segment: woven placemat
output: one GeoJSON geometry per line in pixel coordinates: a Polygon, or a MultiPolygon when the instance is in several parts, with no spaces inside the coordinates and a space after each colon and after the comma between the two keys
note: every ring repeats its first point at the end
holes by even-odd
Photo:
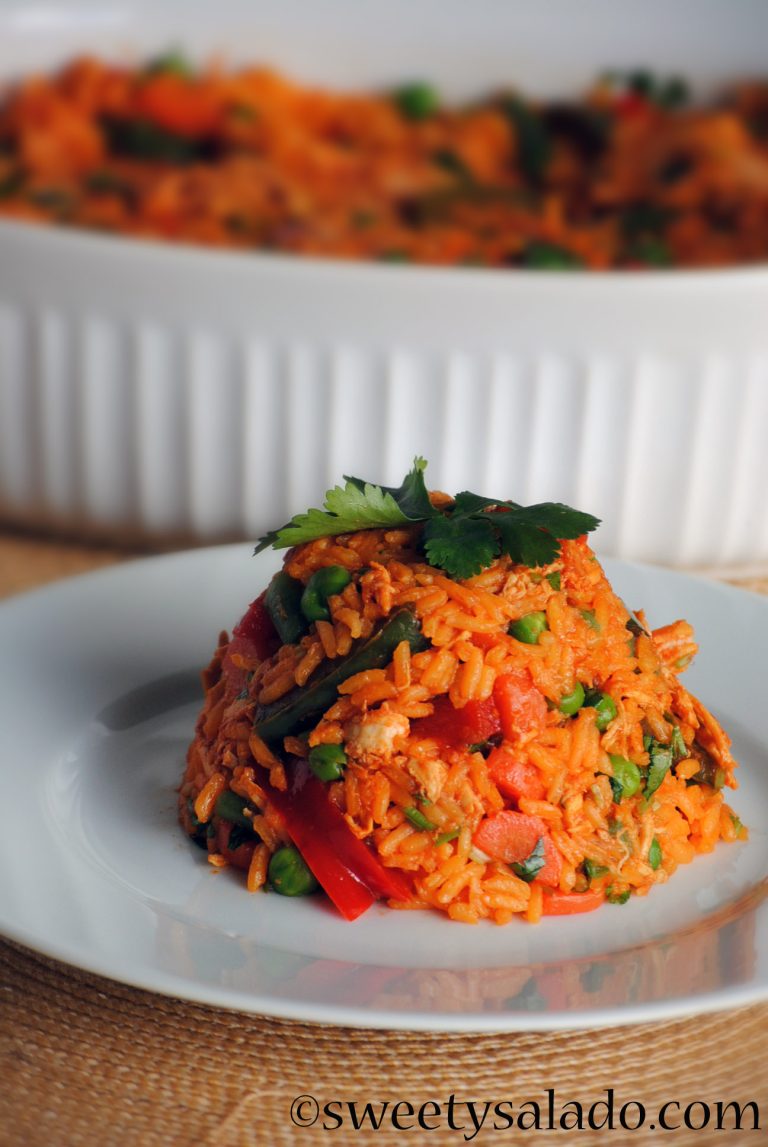
{"type": "MultiPolygon", "coordinates": [[[[768,1118],[768,1005],[653,1024],[565,1033],[454,1035],[351,1030],[265,1019],[169,999],[83,973],[8,942],[0,942],[0,1144],[4,1147],[258,1147],[321,1143],[382,1144],[400,1138],[415,1144],[490,1143],[647,1144],[659,1137],[658,1112],[667,1103],[666,1122],[680,1127],[663,1133],[662,1142],[676,1145],[760,1142],[750,1103],[757,1105],[763,1134],[768,1118]],[[594,1111],[597,1124],[606,1116],[607,1089],[613,1089],[614,1129],[568,1131],[557,1125],[560,1115],[575,1121],[581,1103],[585,1128],[590,1104],[604,1103],[594,1111]],[[531,1120],[539,1104],[541,1128],[525,1130],[505,1126],[527,1100],[531,1120]],[[734,1109],[724,1112],[723,1131],[714,1130],[718,1104],[736,1103],[744,1109],[742,1131],[734,1131],[734,1109]],[[623,1130],[618,1120],[624,1103],[629,1127],[639,1118],[638,1102],[646,1107],[645,1125],[638,1131],[623,1130]],[[471,1100],[477,1121],[490,1106],[478,1133],[467,1105],[471,1100]],[[548,1130],[550,1090],[557,1129],[548,1130]],[[320,1105],[317,1121],[305,1127],[313,1115],[312,1099],[320,1105]],[[693,1128],[683,1126],[688,1104],[693,1128]]],[[[19,537],[0,536],[0,595],[123,559],[131,552],[66,546],[19,537]]],[[[768,580],[753,575],[748,588],[768,591],[768,580]]]]}

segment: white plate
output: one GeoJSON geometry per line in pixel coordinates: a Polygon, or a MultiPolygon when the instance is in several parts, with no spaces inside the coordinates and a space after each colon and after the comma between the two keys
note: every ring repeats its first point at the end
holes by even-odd
{"type": "Polygon", "coordinates": [[[768,648],[768,600],[664,570],[609,562],[606,568],[630,606],[645,606],[654,625],[685,615],[695,624],[703,650],[689,682],[727,725],[743,768],[733,806],[750,826],[750,840],[701,857],[647,897],[581,917],[547,919],[538,926],[464,926],[429,914],[393,912],[377,905],[353,925],[342,921],[320,897],[296,901],[272,895],[249,896],[233,872],[214,872],[176,825],[175,794],[199,701],[198,672],[209,658],[219,629],[231,626],[280,561],[272,554],[253,559],[250,546],[233,546],[151,559],[72,580],[7,602],[0,609],[0,779],[5,813],[0,841],[0,926],[9,937],[82,968],[150,990],[240,1010],[309,1021],[406,1029],[481,1030],[553,1029],[644,1021],[749,1003],[768,997],[768,776],[764,649],[768,648]]]}

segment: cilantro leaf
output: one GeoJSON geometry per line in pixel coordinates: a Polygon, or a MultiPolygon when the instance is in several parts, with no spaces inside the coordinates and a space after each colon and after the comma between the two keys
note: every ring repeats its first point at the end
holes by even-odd
{"type": "Polygon", "coordinates": [[[546,862],[544,852],[544,837],[539,837],[534,848],[527,858],[521,862],[515,862],[511,864],[511,868],[520,878],[529,883],[533,881],[537,875],[545,865],[546,862]]]}
{"type": "Polygon", "coordinates": [[[399,487],[379,486],[353,476],[345,476],[345,485],[327,491],[322,509],[311,509],[259,539],[255,553],[269,547],[286,548],[319,538],[371,528],[392,528],[424,521],[422,544],[429,563],[457,579],[468,579],[486,568],[502,553],[516,563],[534,567],[550,564],[560,554],[560,540],[575,538],[596,528],[599,520],[560,503],[543,503],[525,507],[508,500],[495,500],[466,490],[457,494],[451,506],[441,509],[433,507],[424,479],[426,461],[418,456],[399,487]]]}
{"type": "Polygon", "coordinates": [[[493,523],[500,534],[502,551],[510,556],[513,561],[532,567],[547,565],[558,556],[560,548],[555,536],[524,519],[520,520],[519,511],[512,511],[508,513],[498,512],[492,515],[493,523]]]}
{"type": "Polygon", "coordinates": [[[344,488],[337,486],[326,492],[323,510],[311,509],[305,513],[296,515],[286,525],[261,537],[253,553],[258,553],[270,546],[277,549],[286,548],[319,538],[370,528],[389,528],[427,519],[439,514],[430,501],[423,475],[426,465],[424,459],[417,457],[400,487],[382,487],[352,476],[344,476],[344,488]]]}
{"type": "Polygon", "coordinates": [[[502,505],[512,505],[509,503],[501,502],[491,498],[483,497],[467,491],[462,491],[455,496],[452,512],[455,515],[459,515],[481,513],[485,511],[490,511],[491,507],[502,505]]]}
{"type": "Polygon", "coordinates": [[[482,518],[440,515],[428,522],[424,529],[423,540],[426,555],[430,563],[443,569],[453,578],[463,579],[474,576],[490,565],[498,553],[498,543],[491,523],[482,518]]]}
{"type": "MultiPolygon", "coordinates": [[[[425,520],[438,515],[440,511],[432,506],[424,479],[424,474],[427,464],[423,458],[416,456],[411,470],[409,471],[400,487],[379,487],[383,492],[392,496],[399,507],[406,517],[414,521],[425,520]]],[[[350,482],[362,491],[369,485],[364,480],[345,475],[345,481],[350,482]]]]}
{"type": "Polygon", "coordinates": [[[352,481],[347,480],[344,487],[335,487],[326,493],[323,510],[312,508],[305,513],[294,516],[285,526],[260,538],[254,552],[258,553],[270,546],[277,549],[286,548],[315,539],[374,527],[393,527],[409,523],[410,519],[402,512],[392,495],[378,487],[366,483],[361,488],[352,481]]]}
{"type": "Polygon", "coordinates": [[[344,488],[335,487],[326,494],[325,507],[332,514],[345,521],[349,528],[355,530],[378,525],[398,525],[408,520],[398,506],[394,498],[377,486],[366,484],[361,492],[348,481],[344,488]]]}
{"type": "Polygon", "coordinates": [[[525,507],[517,507],[518,520],[548,531],[557,539],[573,539],[595,529],[600,522],[593,516],[560,503],[543,503],[525,507]]]}

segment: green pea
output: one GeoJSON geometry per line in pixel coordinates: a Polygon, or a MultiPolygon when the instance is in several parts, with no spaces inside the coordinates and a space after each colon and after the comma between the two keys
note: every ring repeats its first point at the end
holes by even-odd
{"type": "Polygon", "coordinates": [[[308,761],[310,769],[317,778],[323,781],[332,781],[341,778],[347,763],[347,755],[340,744],[321,744],[310,749],[308,761]]]}
{"type": "Polygon", "coordinates": [[[591,691],[587,697],[587,704],[596,710],[596,725],[599,731],[603,732],[608,726],[617,716],[617,708],[615,703],[609,694],[595,691],[591,691]]]}
{"type": "Polygon", "coordinates": [[[542,611],[535,611],[525,615],[510,625],[509,631],[517,640],[529,644],[537,644],[540,634],[548,628],[546,614],[542,611]]]}
{"type": "Polygon", "coordinates": [[[649,848],[648,855],[648,862],[650,866],[654,871],[658,869],[662,862],[663,856],[661,847],[657,838],[654,837],[649,848]]]}
{"type": "Polygon", "coordinates": [[[578,712],[584,703],[585,697],[585,692],[581,683],[577,681],[572,692],[561,697],[558,708],[563,715],[571,716],[578,712]]]}
{"type": "Polygon", "coordinates": [[[435,89],[430,85],[424,82],[415,82],[404,86],[395,93],[395,101],[400,111],[405,118],[414,121],[426,119],[436,113],[439,107],[439,97],[435,89]]]}
{"type": "Polygon", "coordinates": [[[620,798],[633,796],[640,788],[642,777],[640,770],[634,762],[620,756],[611,754],[610,759],[613,770],[613,779],[621,788],[620,798]]]}
{"type": "Polygon", "coordinates": [[[327,566],[318,570],[312,575],[303,592],[300,603],[301,611],[309,621],[330,620],[330,613],[327,603],[328,597],[341,593],[351,580],[351,576],[348,570],[340,566],[327,566]]]}
{"type": "Polygon", "coordinates": [[[279,849],[272,855],[268,868],[268,877],[273,888],[277,893],[287,896],[302,896],[312,893],[318,888],[318,884],[298,850],[292,846],[286,846],[279,849]]]}

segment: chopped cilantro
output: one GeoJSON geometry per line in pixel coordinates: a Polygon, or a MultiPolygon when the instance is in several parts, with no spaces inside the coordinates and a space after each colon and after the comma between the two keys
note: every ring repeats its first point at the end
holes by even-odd
{"type": "Polygon", "coordinates": [[[495,734],[484,741],[471,743],[467,747],[467,753],[471,754],[479,752],[486,758],[494,748],[496,748],[502,739],[501,734],[495,734]]]}
{"type": "Polygon", "coordinates": [[[668,773],[673,761],[673,751],[671,747],[652,740],[649,747],[650,763],[645,789],[645,797],[650,798],[657,790],[668,773]]]}
{"type": "Polygon", "coordinates": [[[606,899],[608,903],[621,905],[626,903],[629,899],[631,895],[631,889],[626,889],[620,893],[615,893],[612,887],[606,890],[606,899]]]}
{"type": "Polygon", "coordinates": [[[532,882],[545,865],[546,861],[544,853],[544,837],[539,837],[533,850],[525,860],[512,863],[511,868],[521,879],[528,883],[532,882]]]}
{"type": "Polygon", "coordinates": [[[670,745],[672,750],[673,756],[676,761],[688,758],[690,754],[679,726],[674,724],[670,745]]]}
{"type": "Polygon", "coordinates": [[[561,587],[561,573],[558,571],[553,571],[546,575],[546,579],[554,591],[560,591],[561,587]]]}
{"type": "Polygon", "coordinates": [[[609,868],[598,864],[589,858],[585,858],[582,866],[584,874],[589,882],[609,873],[609,868]]]}
{"type": "Polygon", "coordinates": [[[583,618],[591,629],[597,632],[601,632],[601,626],[597,619],[593,610],[583,609],[579,611],[583,618]]]}
{"type": "Polygon", "coordinates": [[[242,845],[248,843],[252,843],[257,839],[253,829],[242,824],[233,822],[230,832],[229,838],[227,842],[228,849],[233,852],[242,845]]]}
{"type": "Polygon", "coordinates": [[[527,507],[512,502],[485,497],[466,491],[457,494],[452,505],[442,511],[431,504],[424,480],[425,460],[416,457],[412,468],[399,488],[377,486],[358,478],[345,476],[345,487],[336,487],[326,493],[323,510],[311,509],[294,517],[289,523],[259,539],[255,553],[269,547],[286,548],[318,538],[372,528],[391,528],[424,521],[422,544],[429,562],[456,578],[468,578],[488,567],[500,554],[507,554],[514,562],[533,567],[545,565],[556,559],[560,551],[559,540],[575,538],[596,528],[599,519],[559,503],[543,503],[527,507]]]}
{"type": "Polygon", "coordinates": [[[649,848],[648,855],[648,862],[651,868],[655,871],[660,867],[663,857],[661,846],[657,838],[654,837],[649,848]]]}
{"type": "Polygon", "coordinates": [[[622,821],[617,818],[611,818],[608,822],[608,828],[610,835],[617,838],[628,852],[632,855],[633,849],[632,841],[622,821]]]}

